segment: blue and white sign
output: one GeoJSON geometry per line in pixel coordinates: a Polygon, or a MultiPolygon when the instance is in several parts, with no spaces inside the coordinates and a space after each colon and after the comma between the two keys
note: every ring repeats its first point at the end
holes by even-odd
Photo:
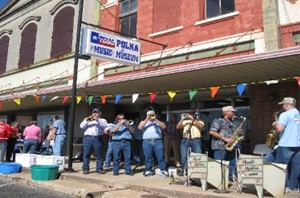
{"type": "Polygon", "coordinates": [[[123,64],[136,66],[140,64],[140,56],[141,48],[140,42],[126,38],[110,34],[100,31],[87,28],[83,28],[82,33],[81,54],[84,55],[96,56],[102,59],[123,64]]]}

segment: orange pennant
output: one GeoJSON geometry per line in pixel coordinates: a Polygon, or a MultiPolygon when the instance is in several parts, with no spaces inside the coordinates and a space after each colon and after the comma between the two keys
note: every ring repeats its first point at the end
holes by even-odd
{"type": "Polygon", "coordinates": [[[40,97],[40,95],[35,95],[36,102],[40,102],[41,95],[40,97]]]}
{"type": "Polygon", "coordinates": [[[101,95],[102,103],[103,104],[105,104],[106,103],[107,95],[103,95],[102,97],[101,95]]]}
{"type": "Polygon", "coordinates": [[[220,88],[220,86],[216,86],[218,87],[213,87],[209,88],[211,89],[211,97],[214,98],[216,94],[219,90],[220,88]]]}

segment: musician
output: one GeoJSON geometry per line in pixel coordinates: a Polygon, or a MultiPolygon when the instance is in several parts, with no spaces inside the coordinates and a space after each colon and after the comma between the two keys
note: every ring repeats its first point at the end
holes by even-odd
{"type": "Polygon", "coordinates": [[[235,170],[236,164],[235,149],[231,150],[233,151],[228,151],[224,149],[225,144],[233,144],[234,142],[233,138],[232,137],[237,129],[237,125],[236,127],[232,119],[235,114],[236,110],[231,106],[224,106],[222,109],[223,117],[213,120],[213,121],[210,128],[209,134],[212,135],[212,142],[211,146],[213,151],[214,151],[214,159],[220,160],[224,160],[229,161],[229,181],[233,181],[235,170]]]}
{"type": "Polygon", "coordinates": [[[131,147],[132,135],[130,134],[134,133],[134,129],[131,125],[128,120],[125,119],[124,114],[120,114],[116,116],[117,123],[111,126],[110,129],[113,136],[112,137],[113,160],[113,175],[115,176],[119,174],[119,164],[121,153],[122,152],[123,152],[125,167],[125,175],[132,175],[131,168],[131,147]]]}
{"type": "Polygon", "coordinates": [[[182,172],[186,171],[186,168],[189,148],[191,148],[191,152],[197,153],[201,153],[202,152],[201,147],[202,146],[201,139],[201,131],[204,126],[204,122],[196,119],[196,115],[197,115],[195,111],[190,111],[189,113],[183,114],[182,113],[181,119],[177,124],[176,128],[179,129],[183,129],[182,139],[181,142],[180,146],[181,150],[181,166],[182,172]]]}
{"type": "Polygon", "coordinates": [[[108,125],[107,121],[105,119],[101,118],[101,111],[96,108],[92,110],[92,114],[88,117],[83,120],[80,125],[80,128],[84,129],[83,146],[83,163],[82,167],[83,171],[83,174],[88,174],[90,169],[89,165],[90,163],[90,157],[93,151],[95,155],[96,159],[96,172],[102,174],[106,173],[104,172],[102,163],[103,163],[102,155],[103,143],[103,134],[104,130],[108,125]]]}
{"type": "Polygon", "coordinates": [[[162,140],[162,130],[166,128],[166,125],[156,117],[156,113],[152,110],[148,110],[146,118],[142,121],[141,121],[138,127],[141,130],[143,130],[143,148],[145,159],[145,167],[144,176],[149,176],[153,175],[152,169],[153,165],[153,152],[155,156],[156,156],[161,173],[161,176],[165,177],[165,178],[170,176],[166,170],[166,164],[164,160],[164,148],[162,140]]]}
{"type": "Polygon", "coordinates": [[[281,135],[278,146],[276,150],[275,163],[279,163],[288,164],[287,178],[286,185],[287,189],[285,190],[288,192],[295,191],[299,191],[298,184],[298,178],[300,174],[300,116],[299,111],[296,107],[296,100],[291,97],[287,97],[277,104],[282,105],[284,112],[280,114],[278,121],[273,123],[273,125],[275,128],[281,135]]]}

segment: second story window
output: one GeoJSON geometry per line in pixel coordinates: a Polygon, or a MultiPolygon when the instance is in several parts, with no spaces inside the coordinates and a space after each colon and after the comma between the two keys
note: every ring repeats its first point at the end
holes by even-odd
{"type": "Polygon", "coordinates": [[[215,17],[229,13],[235,11],[235,7],[234,0],[206,0],[206,18],[210,18],[215,17]]]}
{"type": "Polygon", "coordinates": [[[121,28],[120,26],[121,32],[121,36],[122,34],[126,35],[125,34],[129,35],[133,37],[136,37],[137,25],[137,0],[122,0],[120,3],[120,18],[121,28]]]}
{"type": "Polygon", "coordinates": [[[0,73],[4,73],[6,70],[7,59],[9,43],[9,37],[7,36],[2,36],[4,37],[0,38],[0,73]]]}
{"type": "Polygon", "coordinates": [[[51,57],[51,58],[55,58],[69,53],[72,51],[72,44],[74,21],[74,9],[71,7],[66,7],[61,10],[57,14],[54,19],[53,29],[52,36],[51,57]]]}
{"type": "Polygon", "coordinates": [[[19,68],[23,68],[30,65],[34,63],[35,45],[36,42],[37,26],[35,23],[30,23],[30,24],[26,26],[21,35],[21,40],[19,63],[19,68]]]}

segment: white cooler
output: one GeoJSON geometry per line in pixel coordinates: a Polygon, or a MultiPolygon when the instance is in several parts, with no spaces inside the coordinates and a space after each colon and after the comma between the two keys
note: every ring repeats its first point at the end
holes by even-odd
{"type": "Polygon", "coordinates": [[[30,154],[16,153],[16,155],[15,162],[21,164],[22,166],[23,167],[30,168],[31,165],[35,165],[36,163],[36,159],[37,155],[35,154],[30,154]]]}
{"type": "Polygon", "coordinates": [[[58,165],[60,171],[64,170],[64,166],[65,162],[64,156],[58,156],[42,155],[37,155],[36,160],[36,165],[58,165]]]}

